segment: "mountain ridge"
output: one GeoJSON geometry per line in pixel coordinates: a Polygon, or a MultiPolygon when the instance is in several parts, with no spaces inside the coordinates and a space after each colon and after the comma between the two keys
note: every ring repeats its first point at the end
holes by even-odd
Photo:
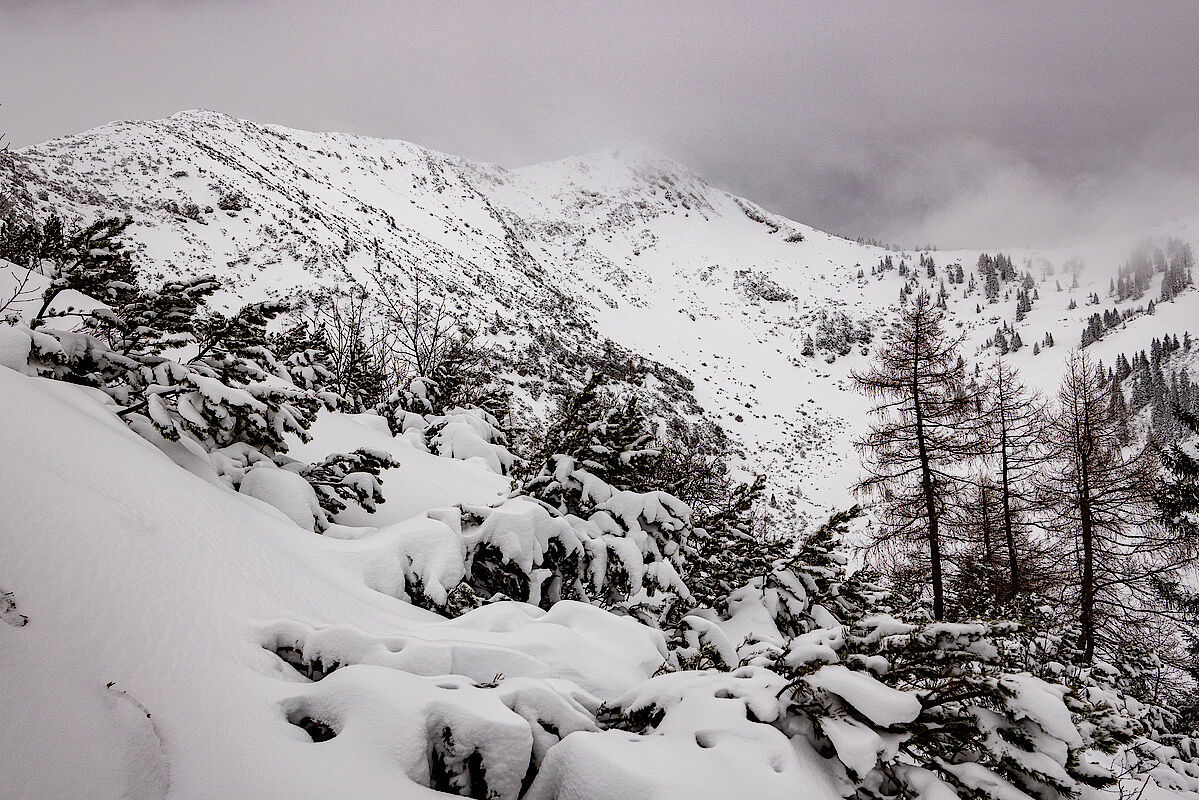
{"type": "MultiPolygon", "coordinates": [[[[508,364],[532,414],[546,412],[545,385],[583,368],[573,354],[613,358],[646,360],[637,377],[659,400],[694,419],[704,410],[743,445],[742,470],[767,472],[777,502],[810,519],[852,501],[848,488],[858,475],[851,442],[868,407],[848,381],[899,309],[900,287],[913,281],[934,293],[944,286],[945,267],[958,263],[973,276],[979,251],[890,251],[840,238],[787,219],[713,186],[688,169],[658,155],[612,149],[514,169],[471,161],[402,141],[264,125],[204,109],[146,122],[119,122],[16,151],[10,173],[35,214],[53,209],[84,219],[107,213],[133,213],[136,256],[150,274],[215,272],[228,286],[226,302],[293,296],[297,289],[347,282],[369,283],[368,270],[377,261],[406,286],[419,276],[470,318],[484,321],[493,344],[516,355],[508,364]],[[864,341],[802,357],[804,341],[823,325],[873,331],[864,341]],[[934,276],[876,269],[888,255],[915,265],[918,254],[933,257],[941,268],[934,276]]],[[[999,324],[1019,325],[1029,346],[1050,331],[1067,344],[1089,315],[1083,295],[1105,291],[1118,265],[1106,243],[1103,248],[1013,252],[1022,270],[1037,274],[1041,302],[1018,323],[1012,287],[994,305],[951,282],[946,312],[967,338],[967,357],[980,357],[999,324]],[[1052,274],[1079,253],[1091,263],[1078,288],[1055,290],[1052,274]]],[[[1135,321],[1099,349],[1142,349],[1151,325],[1135,321]]],[[[1033,383],[1049,391],[1057,379],[1048,359],[1019,354],[1018,365],[1033,368],[1033,383]]],[[[1196,292],[1189,290],[1176,322],[1184,326],[1196,292]]]]}

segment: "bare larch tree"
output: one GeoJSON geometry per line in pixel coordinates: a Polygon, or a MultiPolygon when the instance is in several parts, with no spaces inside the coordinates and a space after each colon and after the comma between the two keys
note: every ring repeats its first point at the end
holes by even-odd
{"type": "Polygon", "coordinates": [[[877,403],[871,411],[879,418],[855,445],[863,457],[866,474],[856,488],[860,492],[877,496],[881,501],[882,530],[875,544],[900,541],[927,549],[934,617],[941,620],[945,615],[943,517],[948,507],[955,504],[971,483],[960,467],[979,452],[973,396],[965,387],[964,365],[958,351],[960,338],[949,336],[943,327],[943,314],[927,293],[922,291],[906,303],[899,327],[891,333],[868,372],[851,374],[856,385],[877,403]]]}
{"type": "Polygon", "coordinates": [[[1045,421],[1044,407],[1039,397],[1021,381],[1015,370],[999,356],[991,367],[987,389],[981,396],[979,421],[985,457],[994,471],[993,478],[998,497],[1000,513],[998,524],[1007,558],[1008,574],[1007,594],[1010,599],[1021,593],[1028,576],[1022,575],[1021,565],[1025,555],[1020,552],[1027,539],[1026,527],[1034,506],[1033,477],[1043,460],[1045,421]]]}
{"type": "Polygon", "coordinates": [[[1092,661],[1098,647],[1120,633],[1104,624],[1118,621],[1122,612],[1135,613],[1140,587],[1167,566],[1157,557],[1169,551],[1171,545],[1146,525],[1151,515],[1151,499],[1157,473],[1155,453],[1151,444],[1134,450],[1123,446],[1120,420],[1112,404],[1109,381],[1082,350],[1069,355],[1055,413],[1050,416],[1049,439],[1054,445],[1047,468],[1040,473],[1038,490],[1048,512],[1045,522],[1048,530],[1061,538],[1063,555],[1073,555],[1074,564],[1067,585],[1074,590],[1080,631],[1078,649],[1082,660],[1092,661]]]}

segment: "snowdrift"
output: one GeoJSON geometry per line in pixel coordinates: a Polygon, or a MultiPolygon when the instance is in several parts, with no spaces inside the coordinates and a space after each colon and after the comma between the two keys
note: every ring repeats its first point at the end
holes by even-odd
{"type": "MultiPolygon", "coordinates": [[[[523,603],[497,602],[450,621],[371,588],[369,580],[397,558],[387,547],[400,530],[434,540],[445,524],[425,515],[421,504],[481,499],[496,494],[496,475],[478,465],[396,449],[412,470],[419,454],[438,462],[423,486],[415,476],[387,475],[390,490],[414,517],[349,540],[315,535],[270,506],[184,470],[116,419],[100,393],[0,369],[0,475],[7,527],[0,533],[0,583],[29,623],[0,625],[0,794],[7,798],[379,798],[444,796],[436,790],[493,797],[726,797],[739,786],[755,785],[755,796],[793,796],[795,786],[820,786],[815,754],[800,751],[778,730],[747,722],[744,702],[705,695],[709,706],[672,711],[671,725],[653,737],[597,730],[595,712],[645,684],[664,662],[665,644],[659,632],[591,606],[563,601],[547,612],[523,603]]],[[[329,421],[330,438],[360,434],[361,420],[329,421]]]]}

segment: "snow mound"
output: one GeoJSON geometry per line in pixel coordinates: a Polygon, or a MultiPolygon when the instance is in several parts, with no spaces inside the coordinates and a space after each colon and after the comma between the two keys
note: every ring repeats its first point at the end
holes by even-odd
{"type": "Polygon", "coordinates": [[[663,675],[649,680],[619,700],[626,714],[643,715],[657,723],[641,734],[618,730],[576,734],[551,751],[528,794],[530,800],[573,798],[593,800],[619,800],[630,797],[666,798],[671,797],[718,800],[747,795],[757,798],[794,798],[800,790],[809,798],[835,798],[841,794],[824,768],[823,760],[800,738],[791,738],[769,723],[780,715],[778,695],[787,682],[768,671],[749,668],[730,673],[686,672],[663,675]]]}
{"type": "Polygon", "coordinates": [[[311,441],[303,442],[294,436],[288,438],[288,455],[303,461],[318,461],[331,453],[348,453],[362,447],[389,453],[400,462],[400,467],[384,470],[381,475],[387,500],[372,515],[353,505],[336,516],[336,521],[345,525],[376,527],[404,521],[431,508],[462,503],[485,506],[498,501],[511,490],[511,482],[506,477],[472,463],[441,457],[415,446],[404,436],[392,437],[385,419],[373,414],[345,414],[320,412],[308,431],[311,441]]]}
{"type": "MultiPolygon", "coordinates": [[[[30,620],[24,627],[0,626],[0,717],[0,796],[40,799],[78,796],[82,785],[90,798],[161,797],[167,784],[171,798],[260,797],[434,797],[440,791],[479,790],[480,779],[495,797],[517,797],[528,772],[565,736],[595,730],[594,709],[648,678],[664,660],[661,634],[587,605],[566,603],[548,613],[521,603],[498,603],[450,621],[373,590],[353,570],[365,541],[296,535],[296,525],[265,505],[178,468],[160,450],[128,429],[93,392],[0,369],[0,403],[7,423],[0,428],[0,474],[8,520],[0,544],[3,584],[30,620]]],[[[463,494],[479,490],[463,481],[463,494]]]]}
{"type": "Polygon", "coordinates": [[[242,480],[239,489],[240,493],[260,500],[279,510],[289,519],[305,530],[315,531],[316,520],[321,518],[322,512],[314,490],[304,478],[293,472],[267,466],[259,466],[248,471],[242,480]]]}
{"type": "Polygon", "coordinates": [[[708,672],[654,678],[668,658],[663,633],[587,603],[559,600],[548,611],[527,603],[496,601],[448,620],[403,601],[415,584],[426,593],[449,592],[471,565],[463,554],[486,547],[535,574],[553,551],[587,553],[604,567],[623,558],[645,570],[657,527],[678,522],[660,497],[615,494],[598,522],[555,516],[542,505],[517,497],[494,507],[470,507],[464,500],[492,494],[501,475],[468,464],[415,451],[370,420],[328,415],[318,421],[318,451],[382,443],[407,460],[452,468],[440,489],[405,499],[414,516],[374,528],[334,527],[345,537],[297,535],[296,523],[308,528],[312,500],[287,471],[262,463],[248,466],[238,492],[225,482],[189,472],[118,419],[103,393],[0,369],[0,401],[8,423],[0,427],[0,476],[9,524],[0,540],[3,585],[30,620],[24,627],[0,626],[0,716],[0,794],[37,800],[75,796],[86,785],[88,798],[340,797],[379,798],[469,795],[495,797],[726,797],[738,786],[762,787],[757,797],[785,797],[798,785],[827,786],[816,755],[764,721],[777,712],[778,679],[762,670],[754,680],[708,672]],[[605,708],[664,708],[660,726],[642,735],[606,729],[605,708]],[[457,507],[425,506],[430,501],[457,500],[457,507]]]}

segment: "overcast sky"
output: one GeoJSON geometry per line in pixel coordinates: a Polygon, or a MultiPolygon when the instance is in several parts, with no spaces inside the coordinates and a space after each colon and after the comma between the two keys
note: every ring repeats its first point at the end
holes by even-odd
{"type": "Polygon", "coordinates": [[[642,145],[682,162],[712,182],[795,219],[838,233],[876,237],[906,245],[1020,246],[1127,230],[1177,214],[1199,214],[1199,2],[1159,3],[900,4],[710,3],[423,3],[297,0],[0,0],[0,130],[18,147],[118,119],[155,118],[195,106],[311,130],[336,130],[403,139],[464,156],[514,166],[625,144],[642,145]]]}

